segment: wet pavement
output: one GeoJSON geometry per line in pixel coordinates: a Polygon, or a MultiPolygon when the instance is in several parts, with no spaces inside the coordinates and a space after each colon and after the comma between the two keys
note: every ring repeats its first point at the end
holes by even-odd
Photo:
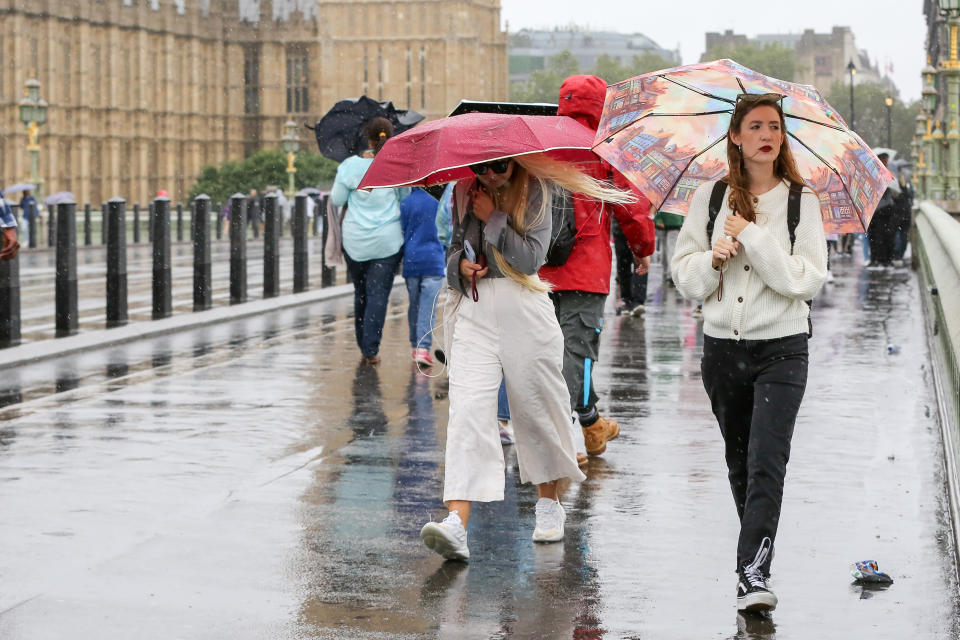
{"type": "Polygon", "coordinates": [[[721,441],[699,378],[700,331],[689,304],[668,287],[654,286],[645,317],[607,316],[598,379],[602,411],[621,420],[622,434],[603,457],[591,460],[587,480],[566,490],[567,538],[560,544],[534,546],[530,539],[536,490],[518,483],[513,447],[507,446],[506,500],[474,507],[470,523],[471,563],[446,563],[422,547],[417,533],[426,520],[439,517],[447,404],[442,380],[423,377],[409,361],[403,287],[395,287],[379,368],[359,365],[348,298],[5,372],[4,379],[26,400],[0,411],[0,638],[12,640],[58,638],[565,638],[940,639],[960,636],[955,559],[943,485],[942,457],[916,280],[908,270],[868,271],[849,261],[837,262],[834,281],[815,302],[810,381],[794,437],[772,583],[781,605],[771,618],[739,618],[735,609],[733,568],[737,525],[724,467],[721,441]],[[851,585],[850,562],[874,558],[896,581],[883,591],[851,585]]]}

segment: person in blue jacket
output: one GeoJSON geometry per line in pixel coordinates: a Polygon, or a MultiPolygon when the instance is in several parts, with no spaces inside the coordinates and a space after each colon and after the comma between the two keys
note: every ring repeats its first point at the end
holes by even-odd
{"type": "Polygon", "coordinates": [[[379,350],[388,303],[395,275],[403,255],[403,232],[400,221],[400,203],[409,193],[410,189],[374,189],[366,192],[357,188],[376,155],[393,133],[393,125],[386,118],[374,118],[366,126],[366,133],[371,150],[362,156],[353,156],[343,161],[338,168],[330,196],[334,206],[346,206],[342,224],[342,243],[348,270],[354,286],[354,306],[356,338],[365,363],[373,365],[380,362],[379,350]]]}
{"type": "Polygon", "coordinates": [[[422,189],[417,188],[401,203],[401,221],[404,243],[403,274],[409,295],[408,321],[413,360],[423,365],[431,366],[434,361],[430,353],[436,296],[444,282],[445,260],[445,248],[439,239],[436,221],[437,201],[422,189]]]}

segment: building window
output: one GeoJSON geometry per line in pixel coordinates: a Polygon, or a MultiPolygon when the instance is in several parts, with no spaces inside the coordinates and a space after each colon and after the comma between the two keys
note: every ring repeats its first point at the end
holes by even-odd
{"type": "Polygon", "coordinates": [[[425,47],[421,47],[420,53],[421,95],[421,108],[425,108],[426,80],[426,74],[425,47]]]}
{"type": "Polygon", "coordinates": [[[830,56],[815,56],[815,75],[832,75],[832,61],[830,56]]]}
{"type": "Polygon", "coordinates": [[[62,75],[61,79],[62,97],[64,103],[68,104],[72,101],[71,84],[71,44],[69,40],[61,40],[61,51],[62,63],[59,71],[62,75]]]}
{"type": "Polygon", "coordinates": [[[259,47],[254,45],[249,45],[244,48],[244,114],[258,114],[260,111],[259,92],[259,76],[260,54],[259,47]]]}
{"type": "MultiPolygon", "coordinates": [[[[5,95],[4,86],[4,78],[3,73],[5,62],[4,38],[0,35],[0,102],[4,99],[5,95]]],[[[0,177],[4,174],[0,173],[0,177]]]]}
{"type": "Polygon", "coordinates": [[[305,113],[309,111],[309,50],[300,46],[288,47],[286,60],[287,64],[287,88],[286,93],[288,113],[305,113]]]}

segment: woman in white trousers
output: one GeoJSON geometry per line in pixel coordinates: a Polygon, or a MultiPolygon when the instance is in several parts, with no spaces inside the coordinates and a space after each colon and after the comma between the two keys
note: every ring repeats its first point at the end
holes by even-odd
{"type": "Polygon", "coordinates": [[[544,262],[551,237],[551,192],[557,186],[612,202],[627,202],[632,196],[605,186],[568,165],[539,154],[502,159],[472,166],[477,180],[458,182],[454,198],[453,233],[447,255],[448,284],[453,290],[455,325],[450,353],[450,412],[447,430],[444,496],[450,514],[442,521],[426,523],[420,534],[426,546],[449,560],[469,559],[466,530],[472,502],[502,501],[504,493],[504,458],[497,425],[497,394],[501,378],[505,379],[514,429],[521,482],[537,484],[538,496],[533,541],[554,542],[563,539],[565,514],[558,498],[557,483],[560,478],[585,479],[576,462],[567,389],[562,374],[563,338],[548,292],[551,287],[536,276],[544,262]]]}

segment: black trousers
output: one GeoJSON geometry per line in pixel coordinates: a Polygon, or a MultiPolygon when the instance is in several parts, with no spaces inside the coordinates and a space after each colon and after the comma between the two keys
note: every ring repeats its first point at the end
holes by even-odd
{"type": "Polygon", "coordinates": [[[614,241],[614,247],[616,262],[616,281],[620,289],[621,300],[629,307],[645,304],[647,294],[648,274],[640,275],[635,273],[634,257],[626,238],[615,219],[612,222],[612,233],[614,241]]]}
{"type": "MultiPolygon", "coordinates": [[[[702,378],[725,443],[725,454],[729,480],[741,526],[737,550],[737,567],[753,563],[766,537],[773,548],[780,515],[785,475],[796,417],[805,391],[808,369],[808,339],[805,333],[772,340],[740,341],[704,337],[704,351],[701,367],[702,378]]],[[[768,575],[773,554],[772,550],[760,567],[768,575]]]]}
{"type": "Polygon", "coordinates": [[[894,208],[889,206],[877,210],[870,222],[867,235],[870,246],[870,254],[871,264],[877,264],[881,265],[890,264],[894,257],[894,239],[897,223],[894,208]]]}

